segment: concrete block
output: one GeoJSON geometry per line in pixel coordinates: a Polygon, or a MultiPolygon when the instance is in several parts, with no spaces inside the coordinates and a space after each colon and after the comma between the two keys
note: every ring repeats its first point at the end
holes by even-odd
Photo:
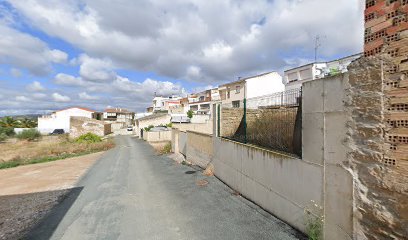
{"type": "Polygon", "coordinates": [[[346,126],[347,118],[345,112],[330,112],[325,114],[325,134],[324,159],[325,163],[339,164],[347,160],[347,148],[344,144],[346,137],[347,128],[346,126]]]}
{"type": "Polygon", "coordinates": [[[344,111],[344,96],[345,98],[344,83],[345,79],[343,74],[333,77],[329,78],[324,81],[324,112],[343,111],[344,111]]]}
{"type": "Polygon", "coordinates": [[[325,201],[324,205],[325,211],[324,239],[341,239],[347,240],[352,238],[353,234],[353,179],[349,172],[337,165],[328,164],[325,168],[326,173],[325,186],[325,201]]]}
{"type": "Polygon", "coordinates": [[[307,82],[302,84],[302,96],[303,94],[302,109],[303,113],[323,112],[323,80],[315,80],[313,81],[307,82]]]}
{"type": "Polygon", "coordinates": [[[311,162],[318,164],[323,165],[323,154],[324,138],[323,131],[324,121],[323,117],[324,117],[323,113],[303,113],[302,134],[302,151],[303,155],[302,159],[306,161],[311,162]]]}

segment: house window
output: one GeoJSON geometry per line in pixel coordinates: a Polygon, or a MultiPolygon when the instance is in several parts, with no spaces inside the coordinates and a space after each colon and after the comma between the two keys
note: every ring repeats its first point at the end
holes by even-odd
{"type": "Polygon", "coordinates": [[[240,86],[236,86],[236,94],[239,94],[240,92],[240,86]]]}
{"type": "Polygon", "coordinates": [[[200,96],[199,99],[199,101],[204,101],[204,96],[200,96]]]}
{"type": "Polygon", "coordinates": [[[235,108],[239,108],[240,106],[240,101],[232,101],[232,107],[235,108]]]}
{"type": "Polygon", "coordinates": [[[227,91],[227,97],[229,100],[230,96],[230,88],[228,88],[227,91]]]}

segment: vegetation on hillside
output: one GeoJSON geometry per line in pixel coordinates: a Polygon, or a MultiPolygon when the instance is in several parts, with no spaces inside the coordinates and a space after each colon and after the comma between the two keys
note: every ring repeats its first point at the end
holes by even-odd
{"type": "Polygon", "coordinates": [[[32,128],[37,127],[37,121],[27,118],[18,119],[8,116],[7,116],[0,119],[0,127],[11,128],[32,128]]]}

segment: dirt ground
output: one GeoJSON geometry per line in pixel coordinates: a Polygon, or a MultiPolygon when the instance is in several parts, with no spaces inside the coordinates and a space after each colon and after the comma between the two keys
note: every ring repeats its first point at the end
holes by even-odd
{"type": "Polygon", "coordinates": [[[41,140],[29,142],[30,141],[20,141],[14,138],[9,140],[4,143],[0,143],[0,161],[7,161],[14,160],[22,158],[28,158],[37,157],[37,155],[41,154],[48,150],[49,151],[59,144],[65,140],[65,136],[44,136],[41,140]]]}
{"type": "Polygon", "coordinates": [[[0,162],[17,161],[23,161],[45,157],[49,157],[58,156],[62,154],[75,154],[83,152],[93,152],[102,151],[113,147],[112,141],[105,141],[97,143],[87,144],[77,143],[70,141],[68,141],[68,137],[65,135],[61,135],[57,136],[43,136],[40,140],[36,141],[28,141],[24,140],[10,139],[5,143],[0,143],[0,162]]]}
{"type": "Polygon", "coordinates": [[[76,183],[79,179],[93,164],[104,152],[100,152],[83,156],[45,163],[29,165],[8,169],[0,170],[0,239],[19,239],[34,225],[65,197],[64,196],[74,188],[76,183]]]}

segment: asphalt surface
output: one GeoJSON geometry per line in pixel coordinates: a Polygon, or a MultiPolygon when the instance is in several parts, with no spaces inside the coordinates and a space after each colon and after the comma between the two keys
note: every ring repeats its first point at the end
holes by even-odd
{"type": "Polygon", "coordinates": [[[204,176],[201,172],[188,166],[181,165],[164,156],[157,156],[154,151],[147,143],[129,136],[120,136],[116,138],[117,146],[106,153],[78,183],[78,188],[74,191],[39,225],[28,235],[26,239],[62,239],[66,240],[89,239],[150,239],[180,240],[205,239],[303,239],[302,235],[292,228],[245,199],[237,195],[229,188],[216,178],[204,176]],[[205,180],[209,183],[203,186],[196,185],[199,180],[205,180]]]}

